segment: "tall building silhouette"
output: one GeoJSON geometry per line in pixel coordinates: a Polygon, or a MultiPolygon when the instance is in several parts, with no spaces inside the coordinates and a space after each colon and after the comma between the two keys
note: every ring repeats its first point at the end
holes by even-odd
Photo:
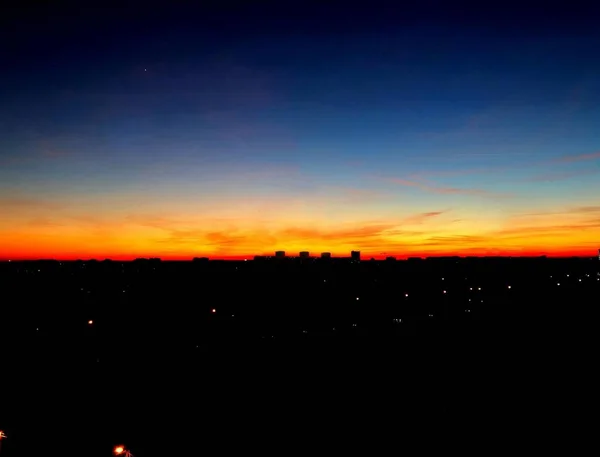
{"type": "Polygon", "coordinates": [[[351,251],[351,260],[354,261],[360,261],[360,251],[351,251]]]}
{"type": "Polygon", "coordinates": [[[299,257],[303,259],[307,259],[311,256],[309,256],[309,252],[307,251],[302,251],[299,253],[299,257]]]}
{"type": "Polygon", "coordinates": [[[275,258],[280,259],[286,258],[285,257],[285,251],[276,251],[275,254],[275,258]]]}
{"type": "Polygon", "coordinates": [[[321,253],[321,258],[324,259],[330,259],[331,257],[331,253],[329,252],[325,252],[321,253]]]}

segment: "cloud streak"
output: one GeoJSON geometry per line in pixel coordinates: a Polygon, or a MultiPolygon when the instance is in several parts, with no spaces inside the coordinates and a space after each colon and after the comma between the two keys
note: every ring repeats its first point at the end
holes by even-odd
{"type": "Polygon", "coordinates": [[[5,197],[0,197],[0,211],[30,210],[55,210],[64,207],[60,204],[52,201],[32,197],[20,196],[9,196],[5,197]]]}
{"type": "Polygon", "coordinates": [[[600,170],[591,169],[593,170],[585,169],[587,170],[564,171],[550,172],[537,174],[523,180],[525,181],[530,182],[553,182],[571,179],[600,173],[600,170]]]}
{"type": "Polygon", "coordinates": [[[426,182],[407,179],[395,178],[388,178],[388,181],[404,186],[417,188],[424,191],[437,194],[452,195],[464,195],[488,197],[504,198],[513,196],[513,194],[492,192],[484,189],[474,188],[462,188],[442,186],[426,182]]]}
{"type": "Polygon", "coordinates": [[[553,163],[568,163],[586,161],[595,160],[600,159],[600,150],[592,153],[575,155],[564,156],[554,160],[553,163]]]}
{"type": "MultiPolygon", "coordinates": [[[[571,155],[565,155],[558,158],[515,163],[514,165],[506,165],[494,167],[470,167],[461,169],[445,170],[433,170],[411,173],[403,180],[406,181],[406,185],[411,182],[416,183],[424,182],[430,178],[456,177],[459,176],[496,174],[500,172],[508,172],[526,168],[553,167],[566,164],[590,161],[600,159],[600,151],[590,153],[571,155]]],[[[577,177],[583,175],[598,173],[596,170],[564,171],[560,171],[537,174],[526,180],[534,182],[555,181],[577,177]]]]}

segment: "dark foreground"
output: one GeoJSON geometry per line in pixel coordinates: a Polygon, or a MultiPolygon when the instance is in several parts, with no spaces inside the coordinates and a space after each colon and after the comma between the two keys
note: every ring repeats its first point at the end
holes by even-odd
{"type": "Polygon", "coordinates": [[[329,436],[346,425],[372,421],[368,418],[416,423],[423,418],[426,431],[435,420],[469,416],[469,421],[513,408],[513,415],[541,414],[560,406],[554,381],[566,373],[585,383],[590,357],[600,288],[598,259],[446,259],[411,262],[212,262],[204,263],[148,262],[14,263],[2,265],[0,400],[0,427],[10,437],[2,442],[2,455],[54,455],[55,447],[67,442],[80,456],[110,455],[111,446],[124,442],[136,457],[208,453],[209,448],[259,450],[282,441],[291,446],[286,434],[303,435],[303,442],[318,441],[319,430],[329,436]]]}

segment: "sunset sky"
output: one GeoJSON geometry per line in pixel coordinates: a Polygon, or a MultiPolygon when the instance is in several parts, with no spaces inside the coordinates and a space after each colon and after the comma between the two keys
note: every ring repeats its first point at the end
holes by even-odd
{"type": "Polygon", "coordinates": [[[600,37],[598,10],[585,10],[570,2],[569,10],[499,9],[444,7],[452,2],[426,1],[407,10],[403,2],[369,2],[369,10],[348,6],[348,2],[319,2],[320,7],[291,7],[294,2],[264,2],[260,6],[187,8],[94,10],[84,12],[67,7],[33,11],[13,10],[1,15],[0,128],[0,260],[47,258],[65,259],[159,257],[164,259],[241,258],[283,250],[293,255],[302,250],[347,256],[355,248],[365,257],[451,255],[594,255],[600,247],[600,37]]]}

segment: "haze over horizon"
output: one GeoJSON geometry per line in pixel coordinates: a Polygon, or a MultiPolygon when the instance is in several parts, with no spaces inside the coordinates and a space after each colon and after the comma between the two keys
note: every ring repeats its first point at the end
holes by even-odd
{"type": "Polygon", "coordinates": [[[295,7],[274,2],[232,7],[209,2],[203,7],[84,9],[80,6],[14,7],[0,15],[3,69],[0,83],[0,260],[159,257],[166,260],[199,257],[241,259],[281,251],[346,256],[358,249],[364,258],[448,255],[595,256],[600,245],[600,43],[598,6],[570,3],[568,8],[548,5],[543,8],[481,5],[426,1],[419,7],[374,1],[367,10],[334,1],[295,7]]]}

